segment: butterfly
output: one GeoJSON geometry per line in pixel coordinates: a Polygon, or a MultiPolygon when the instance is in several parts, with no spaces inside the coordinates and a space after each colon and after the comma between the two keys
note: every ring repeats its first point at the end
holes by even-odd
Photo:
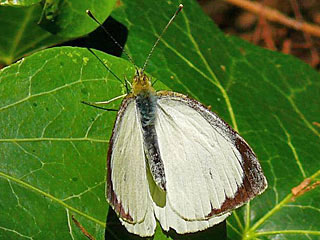
{"type": "MultiPolygon", "coordinates": [[[[201,231],[223,221],[230,215],[231,211],[241,206],[264,191],[267,187],[267,181],[255,154],[247,142],[220,117],[198,101],[180,93],[168,91],[155,91],[149,78],[144,72],[144,68],[137,70],[133,79],[131,92],[124,97],[117,115],[109,145],[107,160],[107,185],[106,190],[107,200],[119,217],[121,222],[128,231],[143,237],[154,235],[157,219],[163,230],[167,231],[171,228],[180,234],[201,231]]],[[[163,32],[182,8],[182,4],[166,27],[163,32]]]]}

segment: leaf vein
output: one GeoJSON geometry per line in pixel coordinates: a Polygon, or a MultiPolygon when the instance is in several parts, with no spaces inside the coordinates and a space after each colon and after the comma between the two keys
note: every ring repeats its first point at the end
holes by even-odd
{"type": "Polygon", "coordinates": [[[0,230],[1,228],[2,230],[14,233],[21,237],[28,239],[33,240],[33,237],[28,236],[24,235],[23,234],[18,232],[18,231],[11,229],[0,226],[0,230]]]}
{"type": "Polygon", "coordinates": [[[4,139],[0,139],[0,142],[14,142],[12,143],[21,142],[30,142],[47,141],[86,141],[104,143],[109,143],[109,141],[108,140],[100,139],[88,138],[84,137],[80,138],[56,138],[45,137],[41,138],[22,138],[4,139]]]}
{"type": "Polygon", "coordinates": [[[55,202],[56,202],[62,206],[88,219],[105,228],[105,223],[91,216],[90,216],[83,212],[67,204],[61,200],[48,193],[45,192],[38,188],[18,179],[14,177],[4,173],[0,171],[0,177],[1,177],[10,181],[12,181],[19,185],[23,186],[23,187],[39,194],[55,202]]]}
{"type": "Polygon", "coordinates": [[[301,162],[295,148],[292,143],[291,138],[291,136],[286,129],[281,121],[277,116],[273,114],[273,115],[278,122],[280,126],[283,130],[287,138],[287,144],[291,150],[295,159],[296,163],[298,166],[303,177],[304,178],[306,178],[306,174],[304,170],[301,162]]]}
{"type": "MultiPolygon", "coordinates": [[[[247,231],[249,232],[253,232],[269,218],[277,212],[284,206],[289,202],[291,201],[292,197],[292,193],[290,193],[278,204],[277,204],[261,218],[247,231]]],[[[310,177],[310,179],[313,179],[320,175],[320,170],[317,171],[317,172],[310,177]]]]}
{"type": "Polygon", "coordinates": [[[53,93],[63,89],[68,88],[74,85],[85,82],[98,81],[104,81],[104,79],[102,79],[98,78],[100,79],[95,79],[81,80],[80,82],[80,80],[70,83],[68,83],[64,85],[47,91],[38,93],[31,95],[30,95],[15,102],[7,105],[0,108],[0,111],[2,111],[15,106],[24,102],[35,97],[41,96],[53,93]]]}

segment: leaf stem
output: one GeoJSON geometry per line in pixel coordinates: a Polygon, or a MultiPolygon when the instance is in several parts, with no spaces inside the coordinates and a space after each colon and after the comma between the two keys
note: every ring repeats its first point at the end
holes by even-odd
{"type": "Polygon", "coordinates": [[[291,201],[292,194],[290,193],[278,204],[266,214],[255,223],[249,231],[249,232],[253,232],[261,225],[265,222],[265,220],[272,216],[272,215],[278,211],[282,208],[282,206],[291,201]]]}

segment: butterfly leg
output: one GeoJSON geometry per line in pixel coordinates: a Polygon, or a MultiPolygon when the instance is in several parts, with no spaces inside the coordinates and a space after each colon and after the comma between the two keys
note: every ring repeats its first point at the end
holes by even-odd
{"type": "Polygon", "coordinates": [[[93,103],[89,102],[81,101],[81,103],[100,109],[108,111],[119,111],[116,109],[110,109],[98,106],[99,105],[108,104],[114,101],[122,98],[126,96],[128,94],[123,94],[125,95],[121,95],[106,101],[98,102],[91,102],[93,103]]]}

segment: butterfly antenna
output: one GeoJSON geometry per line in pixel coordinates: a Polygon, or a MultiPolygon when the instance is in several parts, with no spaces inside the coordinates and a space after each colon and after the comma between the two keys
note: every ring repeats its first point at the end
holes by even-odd
{"type": "Polygon", "coordinates": [[[153,52],[155,48],[159,42],[163,35],[166,31],[170,25],[179,13],[183,8],[183,6],[184,5],[180,4],[178,9],[177,9],[175,13],[169,21],[165,27],[156,41],[153,46],[143,66],[142,71],[143,73],[145,69],[153,52]]]}
{"type": "Polygon", "coordinates": [[[130,56],[125,50],[117,41],[106,29],[94,16],[91,12],[90,10],[86,10],[87,15],[97,23],[103,30],[112,40],[122,51],[127,57],[134,66],[136,70],[137,72],[138,70],[138,68],[131,57],[130,56]]]}

